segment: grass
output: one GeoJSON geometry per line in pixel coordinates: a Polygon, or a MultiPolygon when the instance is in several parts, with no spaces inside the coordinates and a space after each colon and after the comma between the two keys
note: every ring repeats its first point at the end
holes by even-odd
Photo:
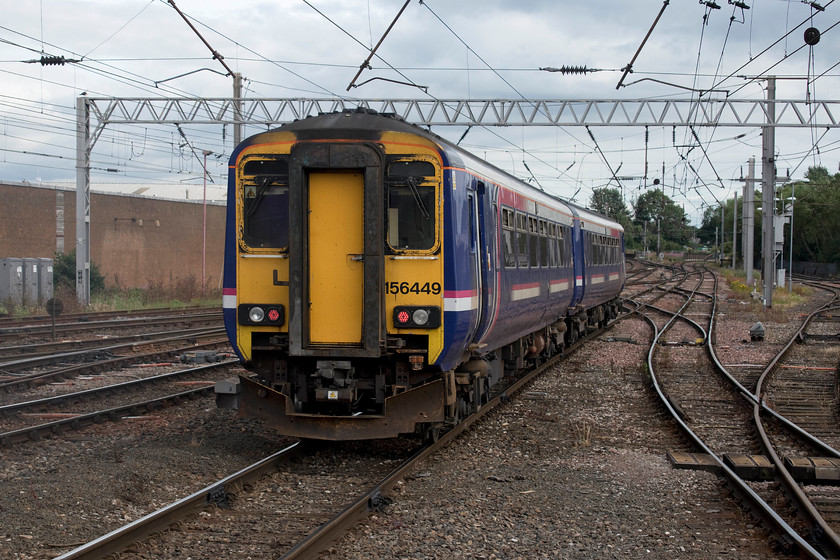
{"type": "MultiPolygon", "coordinates": [[[[755,276],[756,280],[755,286],[745,284],[746,277],[744,271],[736,271],[726,268],[721,268],[717,271],[726,281],[737,300],[749,303],[756,308],[763,308],[763,301],[759,298],[754,298],[752,294],[755,290],[762,295],[762,285],[759,274],[755,276]]],[[[789,308],[804,303],[813,295],[813,289],[808,286],[794,284],[792,292],[787,286],[774,288],[772,295],[773,310],[779,310],[783,311],[789,308]]]]}
{"type": "MultiPolygon", "coordinates": [[[[170,279],[169,283],[152,283],[146,288],[126,288],[122,289],[113,287],[91,294],[91,301],[89,306],[85,308],[78,303],[74,287],[56,286],[54,296],[63,303],[63,313],[72,313],[114,311],[128,311],[141,309],[162,308],[179,309],[193,307],[221,307],[221,290],[207,288],[202,292],[200,283],[194,276],[181,279],[170,279]]],[[[0,315],[10,315],[16,317],[26,317],[46,314],[45,306],[20,306],[0,302],[0,315]]]]}

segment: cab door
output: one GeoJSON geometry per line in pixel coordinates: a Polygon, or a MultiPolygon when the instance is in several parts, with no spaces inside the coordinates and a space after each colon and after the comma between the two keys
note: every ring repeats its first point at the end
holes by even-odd
{"type": "Polygon", "coordinates": [[[313,172],[309,174],[308,280],[309,342],[313,344],[346,345],[360,345],[362,337],[364,281],[363,195],[364,191],[364,176],[360,172],[341,171],[337,172],[313,172]]]}
{"type": "Polygon", "coordinates": [[[383,167],[384,155],[378,146],[367,143],[339,143],[301,142],[290,148],[289,167],[289,231],[289,356],[379,357],[380,341],[385,338],[382,312],[383,254],[383,167]]]}

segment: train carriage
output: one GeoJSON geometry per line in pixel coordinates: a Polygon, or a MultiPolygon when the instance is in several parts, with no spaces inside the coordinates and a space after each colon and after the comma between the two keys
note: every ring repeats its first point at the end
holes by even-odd
{"type": "Polygon", "coordinates": [[[531,187],[431,133],[392,117],[359,110],[308,118],[246,139],[230,157],[224,281],[224,317],[231,343],[249,373],[216,386],[219,406],[239,408],[241,415],[261,417],[285,434],[322,439],[361,439],[391,437],[420,429],[431,435],[481,405],[493,384],[532,361],[548,358],[595,325],[616,316],[618,294],[623,284],[622,229],[609,219],[566,203],[531,187]]]}

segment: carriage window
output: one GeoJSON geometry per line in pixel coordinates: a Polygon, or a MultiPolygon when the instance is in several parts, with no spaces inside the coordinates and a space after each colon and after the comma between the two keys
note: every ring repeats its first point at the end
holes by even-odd
{"type": "Polygon", "coordinates": [[[567,266],[565,245],[562,226],[558,225],[556,228],[556,241],[554,241],[556,255],[557,261],[558,266],[563,267],[567,266]]]}
{"type": "Polygon", "coordinates": [[[435,246],[435,220],[436,210],[435,167],[431,162],[419,160],[392,161],[388,166],[388,176],[386,180],[388,187],[388,243],[393,250],[429,250],[435,246]]]}
{"type": "Polygon", "coordinates": [[[552,223],[548,223],[548,236],[546,249],[548,253],[549,263],[549,267],[556,267],[558,264],[557,260],[556,241],[556,225],[552,223]]]}
{"type": "Polygon", "coordinates": [[[549,265],[548,248],[548,223],[544,220],[539,220],[539,234],[540,256],[540,267],[546,267],[549,265]]]}
{"type": "Polygon", "coordinates": [[[255,248],[287,248],[289,241],[289,203],[288,164],[286,160],[270,159],[251,159],[242,166],[242,181],[243,241],[249,246],[255,248]]]}
{"type": "Polygon", "coordinates": [[[516,222],[517,252],[517,263],[520,268],[527,268],[528,264],[528,244],[527,221],[527,216],[518,212],[515,214],[516,222]]]}
{"type": "Polygon", "coordinates": [[[503,207],[501,216],[502,224],[502,229],[504,261],[506,267],[511,268],[516,266],[516,254],[514,246],[514,211],[503,207]]]}
{"type": "Polygon", "coordinates": [[[528,224],[529,243],[530,253],[530,266],[535,268],[539,266],[538,255],[538,246],[539,240],[538,225],[538,219],[528,217],[528,224]]]}
{"type": "Polygon", "coordinates": [[[596,249],[596,264],[604,264],[604,254],[603,237],[599,235],[595,237],[596,249]]]}

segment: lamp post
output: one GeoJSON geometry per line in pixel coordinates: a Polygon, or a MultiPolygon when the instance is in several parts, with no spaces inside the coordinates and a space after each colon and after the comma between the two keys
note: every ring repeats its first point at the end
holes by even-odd
{"type": "Polygon", "coordinates": [[[202,240],[203,244],[202,257],[202,283],[201,287],[202,295],[205,293],[206,279],[206,230],[207,226],[206,197],[207,171],[207,156],[213,154],[213,152],[209,150],[203,150],[203,154],[204,158],[203,167],[204,174],[203,175],[204,180],[203,193],[203,229],[202,240]]]}

